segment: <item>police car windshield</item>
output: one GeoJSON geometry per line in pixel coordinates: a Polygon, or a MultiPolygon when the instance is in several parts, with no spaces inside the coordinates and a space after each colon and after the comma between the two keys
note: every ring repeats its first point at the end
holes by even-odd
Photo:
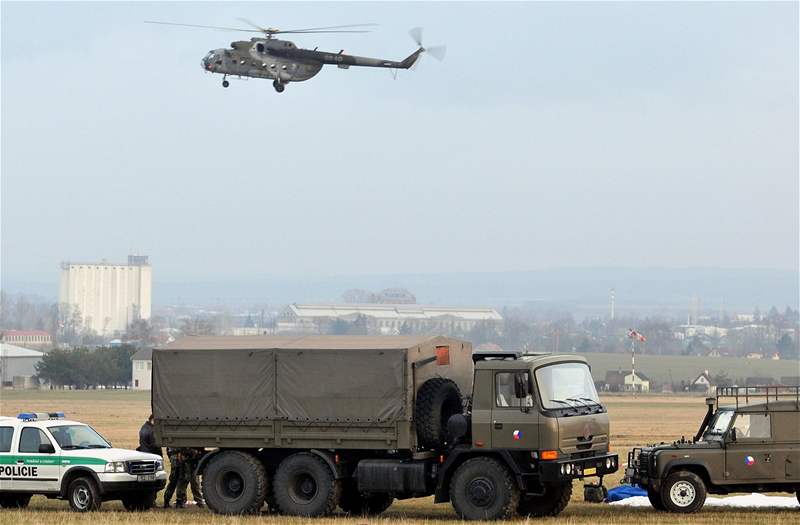
{"type": "Polygon", "coordinates": [[[64,425],[60,426],[51,426],[48,429],[63,450],[99,448],[111,448],[110,444],[92,428],[86,425],[64,425]]]}

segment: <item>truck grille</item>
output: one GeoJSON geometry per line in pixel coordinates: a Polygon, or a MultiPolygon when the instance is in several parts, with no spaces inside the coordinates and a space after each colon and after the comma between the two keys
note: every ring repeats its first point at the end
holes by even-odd
{"type": "Polygon", "coordinates": [[[128,472],[133,475],[139,475],[154,474],[156,471],[156,461],[129,461],[128,464],[128,472]]]}

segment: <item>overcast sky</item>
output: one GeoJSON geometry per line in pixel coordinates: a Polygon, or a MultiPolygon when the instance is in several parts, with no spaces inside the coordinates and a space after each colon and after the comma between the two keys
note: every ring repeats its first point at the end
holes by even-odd
{"type": "Polygon", "coordinates": [[[3,280],[56,280],[60,260],[124,260],[130,250],[150,255],[158,279],[299,275],[527,270],[564,266],[798,268],[798,3],[432,4],[192,4],[18,4],[2,2],[2,270],[3,280]],[[446,61],[424,60],[415,71],[400,73],[395,81],[387,70],[325,68],[317,77],[276,94],[268,80],[237,81],[223,90],[220,76],[201,71],[202,56],[247,34],[143,24],[143,19],[238,26],[237,17],[283,28],[374,22],[381,25],[368,35],[299,35],[292,39],[300,46],[400,60],[415,49],[407,29],[424,25],[426,44],[448,44],[446,61]]]}

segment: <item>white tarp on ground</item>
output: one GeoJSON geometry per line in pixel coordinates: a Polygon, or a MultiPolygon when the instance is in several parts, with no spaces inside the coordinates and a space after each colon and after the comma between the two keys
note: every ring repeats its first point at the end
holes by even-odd
{"type": "MultiPolygon", "coordinates": [[[[795,496],[768,496],[756,493],[748,495],[744,495],[727,497],[708,497],[705,502],[705,506],[749,508],[795,508],[800,507],[800,504],[795,496]]],[[[647,496],[635,496],[625,499],[610,503],[610,505],[615,505],[637,507],[650,507],[651,505],[647,496]]]]}

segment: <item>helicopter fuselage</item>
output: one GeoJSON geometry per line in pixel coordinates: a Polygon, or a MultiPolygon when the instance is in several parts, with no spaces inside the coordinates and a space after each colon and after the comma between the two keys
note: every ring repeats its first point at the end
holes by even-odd
{"type": "Polygon", "coordinates": [[[230,49],[218,49],[210,51],[202,60],[201,65],[207,71],[226,75],[270,79],[281,85],[293,82],[300,82],[312,78],[326,65],[334,65],[346,69],[351,66],[408,69],[416,62],[423,49],[417,50],[402,61],[395,61],[334,53],[330,52],[297,48],[293,42],[272,38],[253,38],[249,41],[232,41],[230,49]]]}

